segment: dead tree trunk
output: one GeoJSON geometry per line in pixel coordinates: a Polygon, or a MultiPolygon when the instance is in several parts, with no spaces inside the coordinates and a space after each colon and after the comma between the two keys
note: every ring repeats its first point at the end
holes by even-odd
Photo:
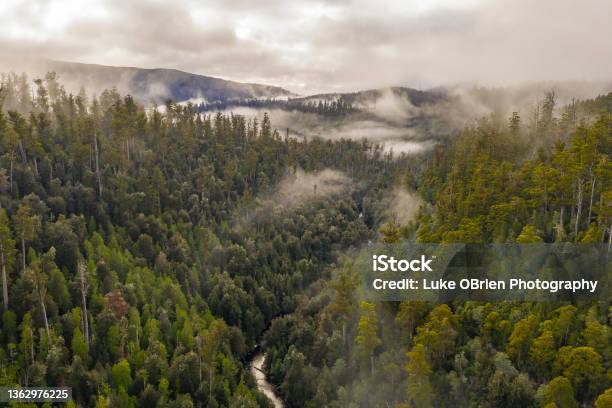
{"type": "Polygon", "coordinates": [[[100,171],[99,164],[99,154],[98,139],[96,135],[94,135],[94,142],[95,156],[95,160],[96,174],[98,183],[99,193],[100,197],[102,194],[102,184],[100,171]]]}
{"type": "Polygon", "coordinates": [[[13,191],[13,167],[14,155],[14,151],[11,151],[10,162],[10,176],[9,174],[10,189],[11,195],[13,191]]]}
{"type": "Polygon", "coordinates": [[[47,315],[46,307],[44,299],[44,293],[40,292],[40,300],[43,314],[44,318],[45,328],[48,340],[49,338],[50,340],[50,332],[48,320],[47,315]]]}
{"type": "Polygon", "coordinates": [[[578,232],[579,223],[581,215],[582,207],[583,196],[582,185],[582,181],[580,178],[578,181],[578,194],[577,205],[575,222],[574,231],[574,236],[577,236],[578,232]]]}
{"type": "Polygon", "coordinates": [[[590,224],[591,217],[592,213],[593,199],[596,181],[596,176],[593,176],[592,179],[591,186],[590,199],[588,217],[588,223],[590,224]]]}
{"type": "Polygon", "coordinates": [[[79,265],[80,284],[82,297],[83,313],[83,331],[85,339],[86,344],[89,345],[89,332],[88,323],[87,300],[86,301],[87,293],[87,283],[85,277],[86,266],[84,262],[80,262],[79,265]]]}
{"type": "Polygon", "coordinates": [[[25,270],[26,266],[26,253],[25,236],[25,232],[22,232],[21,235],[21,239],[22,259],[22,270],[25,270]]]}
{"type": "Polygon", "coordinates": [[[3,243],[0,240],[0,261],[2,265],[2,283],[3,295],[3,299],[4,311],[8,310],[8,284],[4,251],[3,243]]]}
{"type": "Polygon", "coordinates": [[[27,158],[25,150],[21,141],[19,141],[18,146],[22,157],[23,163],[27,165],[27,158]]]}

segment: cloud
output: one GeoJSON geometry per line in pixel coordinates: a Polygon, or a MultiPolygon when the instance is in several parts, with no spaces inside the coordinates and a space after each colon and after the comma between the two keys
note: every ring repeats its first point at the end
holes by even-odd
{"type": "MultiPolygon", "coordinates": [[[[362,140],[366,139],[372,143],[380,144],[385,152],[394,152],[395,157],[403,153],[409,155],[422,153],[430,150],[436,143],[431,137],[420,129],[411,128],[403,124],[381,120],[383,116],[373,116],[368,113],[351,115],[344,117],[327,117],[311,113],[306,113],[298,111],[289,111],[277,109],[258,109],[241,107],[228,109],[225,113],[234,113],[250,118],[256,117],[261,122],[265,112],[269,113],[272,126],[284,135],[287,128],[291,137],[310,138],[319,137],[323,139],[337,140],[341,139],[362,140]]],[[[404,114],[408,116],[409,112],[400,112],[404,114]]]]}
{"type": "Polygon", "coordinates": [[[345,193],[355,186],[355,182],[343,172],[326,168],[317,172],[306,172],[298,168],[293,172],[288,172],[282,180],[268,192],[258,196],[252,204],[242,208],[235,218],[235,227],[243,226],[273,217],[285,211],[301,206],[308,206],[317,201],[345,193]]]}
{"type": "Polygon", "coordinates": [[[391,218],[393,218],[402,225],[405,225],[416,218],[417,214],[424,202],[421,197],[414,193],[398,187],[394,189],[391,195],[392,199],[388,211],[391,218]]]}
{"type": "Polygon", "coordinates": [[[404,85],[421,88],[467,82],[500,85],[539,80],[608,80],[612,70],[612,49],[609,44],[612,33],[609,17],[612,13],[612,2],[605,0],[536,0],[451,1],[395,0],[383,4],[362,0],[300,0],[289,2],[270,1],[172,0],[92,0],[85,9],[78,0],[3,1],[0,5],[0,48],[1,52],[112,65],[173,68],[248,82],[260,82],[283,86],[303,94],[318,91],[341,91],[395,85],[404,85]]]}
{"type": "Polygon", "coordinates": [[[344,173],[329,169],[325,169],[316,173],[307,173],[298,168],[295,173],[287,175],[278,185],[270,201],[276,205],[280,205],[284,207],[291,207],[303,204],[311,200],[339,193],[345,190],[351,185],[351,181],[344,173]]]}

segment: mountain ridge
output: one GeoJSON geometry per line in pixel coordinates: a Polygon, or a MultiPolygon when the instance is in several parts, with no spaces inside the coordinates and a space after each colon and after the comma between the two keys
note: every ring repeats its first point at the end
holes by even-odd
{"type": "Polygon", "coordinates": [[[76,92],[83,86],[89,93],[99,93],[106,89],[117,88],[120,93],[130,94],[142,102],[162,103],[169,99],[176,102],[197,101],[229,101],[236,99],[278,98],[282,99],[298,95],[281,87],[264,84],[233,81],[211,76],[196,74],[172,68],[142,68],[130,66],[116,66],[45,59],[22,59],[0,64],[0,69],[26,73],[31,76],[40,77],[51,71],[57,73],[61,82],[71,91],[76,92]]]}

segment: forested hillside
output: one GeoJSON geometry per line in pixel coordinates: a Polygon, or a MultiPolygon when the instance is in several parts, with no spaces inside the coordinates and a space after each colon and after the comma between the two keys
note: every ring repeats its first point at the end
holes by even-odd
{"type": "MultiPolygon", "coordinates": [[[[440,304],[413,301],[373,303],[363,300],[350,254],[323,292],[311,292],[292,315],[274,320],[266,335],[268,354],[267,367],[271,380],[277,384],[289,407],[472,407],[612,407],[612,344],[610,334],[612,311],[608,302],[557,303],[475,302],[440,304]]],[[[553,92],[544,97],[542,110],[524,122],[517,112],[508,121],[492,116],[466,128],[458,137],[437,149],[424,165],[415,183],[428,203],[414,224],[400,225],[392,221],[381,227],[379,239],[390,243],[405,238],[425,243],[515,243],[559,242],[610,243],[612,216],[612,116],[610,107],[611,95],[557,109],[553,92]]]]}
{"type": "Polygon", "coordinates": [[[367,141],[298,140],[280,136],[266,115],[261,123],[236,115],[200,115],[194,107],[167,103],[163,111],[147,111],[130,97],[108,90],[96,97],[67,94],[52,75],[32,85],[16,82],[2,84],[0,120],[0,260],[3,304],[0,339],[0,386],[71,386],[75,405],[86,407],[269,407],[271,403],[259,391],[246,367],[248,355],[264,336],[267,374],[289,407],[487,406],[610,407],[612,377],[610,335],[611,310],[609,304],[495,303],[432,304],[413,302],[363,302],[351,266],[351,254],[366,241],[412,239],[422,242],[610,242],[612,218],[611,164],[612,136],[611,95],[565,107],[556,116],[553,95],[548,95],[536,120],[489,118],[471,126],[427,157],[395,157],[367,141]],[[395,186],[418,190],[427,202],[416,221],[403,226],[389,220],[384,197],[395,186]],[[296,204],[278,199],[278,189],[305,173],[315,176],[332,168],[344,182],[339,188],[317,180],[296,204]]]}
{"type": "Polygon", "coordinates": [[[176,102],[193,101],[205,101],[212,104],[223,104],[236,100],[278,98],[285,99],[294,95],[291,91],[279,87],[253,83],[244,83],[172,69],[159,68],[155,69],[146,68],[104,65],[52,60],[41,58],[3,58],[0,62],[0,71],[26,71],[30,78],[44,77],[48,72],[52,72],[57,76],[62,78],[62,84],[74,93],[83,87],[89,92],[101,93],[104,89],[116,87],[121,93],[130,93],[140,104],[162,103],[166,100],[172,100],[176,102]]]}
{"type": "Polygon", "coordinates": [[[369,196],[372,203],[377,190],[390,184],[401,165],[368,143],[282,140],[266,118],[260,123],[237,116],[200,116],[191,108],[168,104],[163,115],[156,111],[147,114],[132,98],[109,90],[89,102],[85,94],[69,95],[51,76],[32,87],[3,84],[2,99],[18,105],[18,109],[0,113],[1,168],[0,255],[3,279],[3,305],[0,356],[0,385],[71,385],[75,402],[82,406],[234,406],[268,406],[268,402],[256,389],[244,365],[246,356],[273,317],[293,311],[297,294],[329,271],[326,266],[335,259],[334,253],[373,236],[371,228],[379,214],[374,203],[367,210],[357,208],[369,196]],[[341,195],[324,195],[322,186],[317,200],[285,210],[258,199],[273,194],[275,184],[300,168],[312,173],[332,166],[347,173],[356,182],[341,195]]]}

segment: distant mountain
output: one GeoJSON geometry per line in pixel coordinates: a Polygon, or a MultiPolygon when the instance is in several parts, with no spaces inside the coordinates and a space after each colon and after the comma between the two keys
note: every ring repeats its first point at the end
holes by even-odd
{"type": "Polygon", "coordinates": [[[405,120],[410,118],[421,109],[429,109],[433,106],[449,100],[448,92],[444,90],[435,90],[423,91],[405,87],[387,87],[354,92],[336,93],[326,93],[294,97],[281,100],[260,99],[256,100],[235,100],[227,103],[207,104],[197,106],[201,111],[229,110],[243,107],[264,110],[279,109],[287,111],[295,111],[327,116],[343,116],[359,114],[362,119],[369,115],[372,120],[386,120],[406,124],[405,120]]]}
{"type": "Polygon", "coordinates": [[[513,111],[536,105],[548,91],[554,91],[557,97],[557,106],[562,106],[574,99],[587,99],[612,91],[612,81],[570,81],[534,82],[502,87],[486,87],[474,85],[447,86],[424,90],[398,86],[341,93],[325,93],[306,96],[300,96],[278,86],[238,82],[171,69],[153,69],[111,66],[60,61],[36,58],[10,58],[0,57],[0,72],[13,71],[17,73],[26,72],[30,78],[43,77],[49,70],[59,74],[59,81],[71,92],[76,93],[83,86],[90,95],[114,87],[122,94],[130,94],[144,104],[163,103],[168,99],[178,102],[192,102],[205,110],[221,110],[242,106],[264,109],[278,108],[303,110],[310,112],[311,108],[301,109],[300,106],[321,102],[333,103],[340,100],[350,107],[349,113],[356,111],[373,115],[378,119],[411,126],[416,119],[420,123],[426,118],[452,120],[463,126],[465,120],[484,116],[494,112],[502,116],[509,116],[513,111]]]}
{"type": "Polygon", "coordinates": [[[400,98],[404,100],[412,105],[417,107],[422,105],[436,103],[446,98],[446,92],[440,91],[423,91],[406,87],[387,87],[354,92],[338,93],[326,93],[294,98],[294,100],[309,101],[332,101],[341,98],[346,102],[357,107],[368,107],[380,100],[400,98]]]}
{"type": "Polygon", "coordinates": [[[121,67],[48,60],[35,60],[31,59],[26,61],[13,61],[0,63],[0,70],[12,70],[18,73],[25,72],[31,76],[43,76],[46,72],[53,71],[57,73],[61,82],[71,91],[76,93],[82,85],[89,93],[99,93],[103,90],[115,87],[123,94],[130,94],[143,103],[163,103],[166,99],[171,99],[176,102],[191,101],[195,103],[208,102],[221,102],[259,98],[274,98],[285,99],[296,95],[289,91],[280,87],[249,83],[243,83],[190,73],[173,69],[148,69],[132,67],[121,67]]]}

